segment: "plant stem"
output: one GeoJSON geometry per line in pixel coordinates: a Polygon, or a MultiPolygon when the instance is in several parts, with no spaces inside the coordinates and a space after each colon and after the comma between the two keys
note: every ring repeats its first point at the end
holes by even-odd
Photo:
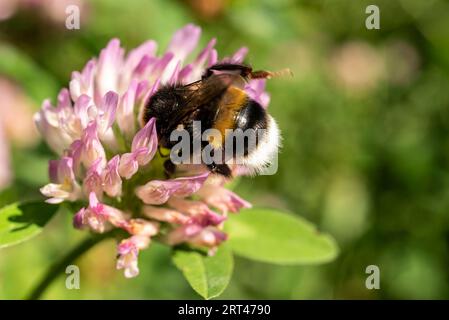
{"type": "Polygon", "coordinates": [[[65,255],[50,266],[44,276],[34,288],[26,299],[30,300],[35,300],[39,299],[44,292],[48,287],[66,268],[69,265],[87,251],[103,240],[111,237],[116,234],[114,230],[100,235],[91,236],[84,240],[76,246],[65,255]]]}

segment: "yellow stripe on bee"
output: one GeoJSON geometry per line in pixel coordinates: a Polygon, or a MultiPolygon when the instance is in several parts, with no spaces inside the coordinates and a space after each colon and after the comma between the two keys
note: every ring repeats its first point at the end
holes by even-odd
{"type": "Polygon", "coordinates": [[[219,103],[217,116],[213,125],[213,128],[218,130],[221,134],[222,140],[216,139],[210,139],[213,141],[209,141],[213,146],[215,148],[219,148],[224,143],[225,137],[225,133],[226,129],[235,129],[235,118],[238,113],[242,108],[246,102],[247,98],[246,93],[242,90],[232,85],[226,92],[223,97],[219,103]]]}

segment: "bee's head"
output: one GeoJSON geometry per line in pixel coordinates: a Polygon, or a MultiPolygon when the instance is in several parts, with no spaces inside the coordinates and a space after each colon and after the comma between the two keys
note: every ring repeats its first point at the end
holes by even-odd
{"type": "Polygon", "coordinates": [[[150,118],[155,117],[160,121],[165,118],[167,118],[163,116],[172,112],[178,108],[179,103],[179,99],[172,87],[165,87],[158,90],[155,94],[151,96],[146,105],[145,112],[143,116],[144,123],[148,122],[150,118]]]}

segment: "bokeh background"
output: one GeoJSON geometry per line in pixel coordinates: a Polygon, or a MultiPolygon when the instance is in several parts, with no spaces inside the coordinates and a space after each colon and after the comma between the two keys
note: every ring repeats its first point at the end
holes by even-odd
{"type": "MultiPolygon", "coordinates": [[[[175,30],[190,22],[198,24],[203,28],[202,45],[214,36],[218,38],[217,48],[221,56],[228,55],[244,44],[251,49],[247,61],[256,67],[273,70],[290,67],[295,77],[271,80],[268,85],[272,100],[270,110],[282,128],[284,138],[278,174],[242,180],[237,187],[237,192],[257,205],[283,208],[305,217],[336,238],[342,251],[338,259],[325,265],[312,267],[281,267],[238,259],[231,284],[220,298],[243,299],[419,299],[449,299],[449,2],[440,0],[395,0],[355,1],[345,0],[126,0],[0,0],[0,204],[38,196],[38,188],[47,182],[47,161],[54,156],[41,142],[32,123],[32,115],[45,97],[55,98],[60,87],[67,85],[72,71],[80,69],[89,58],[96,56],[111,37],[119,37],[127,50],[152,37],[164,48],[175,30]],[[65,29],[65,8],[69,3],[81,6],[81,30],[65,29]],[[370,4],[379,5],[381,19],[380,30],[367,30],[365,8],[370,4]],[[380,290],[367,290],[365,268],[372,264],[379,266],[381,274],[380,290]]],[[[100,244],[78,262],[81,269],[81,290],[66,290],[63,276],[53,284],[43,298],[58,299],[122,298],[127,299],[185,299],[198,297],[171,263],[168,248],[156,244],[140,254],[140,277],[127,280],[115,268],[111,253],[115,249],[113,241],[100,244]]],[[[0,299],[23,298],[49,264],[86,235],[72,229],[70,215],[61,214],[54,218],[43,234],[26,243],[0,251],[0,299]]]]}

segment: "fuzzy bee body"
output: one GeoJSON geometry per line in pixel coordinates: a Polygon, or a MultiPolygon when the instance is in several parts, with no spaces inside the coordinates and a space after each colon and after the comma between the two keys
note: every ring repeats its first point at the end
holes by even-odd
{"type": "MultiPolygon", "coordinates": [[[[247,168],[250,173],[256,173],[263,166],[268,164],[273,154],[277,151],[280,137],[278,128],[274,120],[259,103],[249,97],[244,90],[245,83],[252,77],[268,78],[269,73],[264,71],[252,72],[251,68],[243,65],[235,64],[218,64],[207,69],[201,80],[185,85],[174,85],[162,87],[153,94],[146,105],[143,114],[143,123],[147,122],[152,118],[156,118],[156,126],[160,147],[171,149],[177,142],[170,140],[170,136],[173,131],[179,128],[186,130],[192,138],[196,134],[193,125],[195,121],[201,121],[201,136],[207,129],[216,129],[220,134],[220,139],[211,139],[207,141],[202,141],[202,148],[210,145],[214,150],[225,149],[228,131],[238,129],[244,131],[250,129],[254,131],[257,137],[254,145],[245,144],[243,154],[240,160],[242,165],[247,168]]],[[[231,177],[231,170],[225,158],[223,163],[213,163],[206,165],[212,172],[231,177]]]]}

